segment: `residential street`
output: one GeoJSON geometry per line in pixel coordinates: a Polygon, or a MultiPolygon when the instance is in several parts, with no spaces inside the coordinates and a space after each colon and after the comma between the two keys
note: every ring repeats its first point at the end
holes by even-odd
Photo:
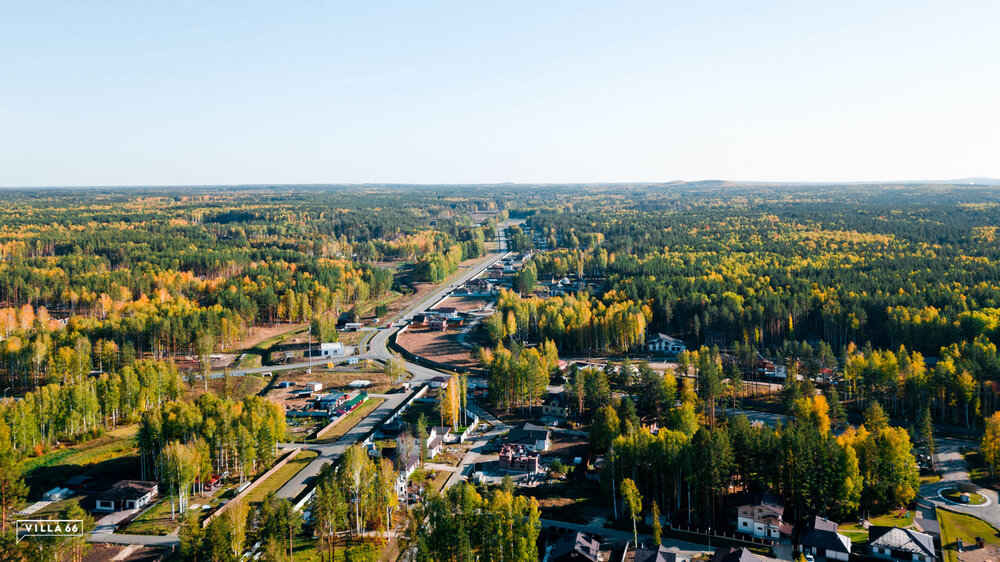
{"type": "Polygon", "coordinates": [[[978,492],[989,500],[989,504],[981,506],[972,506],[953,503],[941,497],[938,493],[942,490],[953,487],[960,482],[970,482],[966,463],[960,452],[961,446],[971,446],[969,442],[943,438],[937,440],[937,453],[935,457],[942,475],[942,480],[936,483],[921,485],[919,494],[918,509],[921,517],[935,519],[934,506],[942,506],[983,519],[995,526],[1000,527],[1000,507],[998,501],[997,493],[991,490],[981,488],[978,492]]]}

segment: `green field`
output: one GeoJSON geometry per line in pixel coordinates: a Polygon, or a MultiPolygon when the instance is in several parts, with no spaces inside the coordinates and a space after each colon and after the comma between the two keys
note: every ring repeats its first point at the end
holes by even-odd
{"type": "Polygon", "coordinates": [[[129,524],[125,529],[125,533],[129,534],[150,535],[167,535],[175,528],[180,525],[181,521],[180,513],[176,511],[176,502],[174,506],[175,518],[171,519],[171,503],[169,498],[164,498],[143,513],[129,524]]]}
{"type": "Polygon", "coordinates": [[[1000,540],[1000,532],[985,521],[975,517],[939,508],[935,511],[941,528],[941,542],[946,561],[958,561],[957,540],[961,538],[965,546],[975,543],[976,537],[980,537],[988,543],[995,543],[1000,540]]]}
{"type": "Polygon", "coordinates": [[[24,471],[25,479],[30,488],[29,498],[39,498],[42,493],[60,484],[70,476],[80,474],[91,476],[96,479],[105,478],[121,479],[123,472],[128,472],[127,477],[138,477],[138,474],[131,474],[137,464],[137,455],[138,451],[135,438],[139,426],[135,424],[118,428],[105,435],[80,444],[62,448],[40,456],[27,459],[24,463],[24,471]]]}
{"type": "Polygon", "coordinates": [[[250,493],[244,497],[244,501],[251,503],[260,503],[269,492],[276,491],[317,456],[318,452],[307,450],[303,450],[269,477],[250,493]]]}

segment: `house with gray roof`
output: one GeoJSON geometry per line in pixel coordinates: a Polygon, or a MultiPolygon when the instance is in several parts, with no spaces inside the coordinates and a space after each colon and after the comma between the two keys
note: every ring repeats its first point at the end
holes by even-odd
{"type": "Polygon", "coordinates": [[[869,531],[869,553],[872,557],[890,560],[910,560],[918,562],[933,562],[936,558],[933,539],[930,535],[910,529],[884,526],[870,526],[869,531]]]}

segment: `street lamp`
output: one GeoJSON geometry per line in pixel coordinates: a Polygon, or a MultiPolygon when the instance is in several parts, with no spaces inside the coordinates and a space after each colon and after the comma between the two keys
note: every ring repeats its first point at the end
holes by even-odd
{"type": "Polygon", "coordinates": [[[312,370],[312,365],[311,342],[311,322],[308,329],[307,341],[308,349],[307,347],[308,363],[307,374],[311,374],[312,370]]]}

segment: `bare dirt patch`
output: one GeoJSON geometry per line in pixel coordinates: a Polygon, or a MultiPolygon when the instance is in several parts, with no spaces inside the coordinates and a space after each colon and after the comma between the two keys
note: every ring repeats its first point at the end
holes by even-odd
{"type": "MultiPolygon", "coordinates": [[[[209,379],[207,387],[209,391],[219,396],[228,396],[236,400],[240,400],[245,397],[256,394],[264,388],[268,381],[263,377],[256,375],[246,375],[244,376],[230,376],[227,384],[225,378],[209,379]]],[[[187,382],[183,383],[185,400],[192,401],[205,392],[205,379],[195,381],[193,387],[187,384],[187,382]]]]}
{"type": "Polygon", "coordinates": [[[462,295],[455,295],[447,298],[444,302],[437,305],[433,308],[448,307],[454,308],[459,312],[472,312],[481,311],[485,306],[494,300],[489,298],[460,296],[462,295]]]}
{"type": "Polygon", "coordinates": [[[462,346],[457,339],[462,327],[450,328],[444,332],[430,330],[423,327],[412,327],[397,336],[397,343],[402,347],[413,354],[441,364],[461,368],[474,368],[479,367],[472,354],[472,349],[462,346]]]}

